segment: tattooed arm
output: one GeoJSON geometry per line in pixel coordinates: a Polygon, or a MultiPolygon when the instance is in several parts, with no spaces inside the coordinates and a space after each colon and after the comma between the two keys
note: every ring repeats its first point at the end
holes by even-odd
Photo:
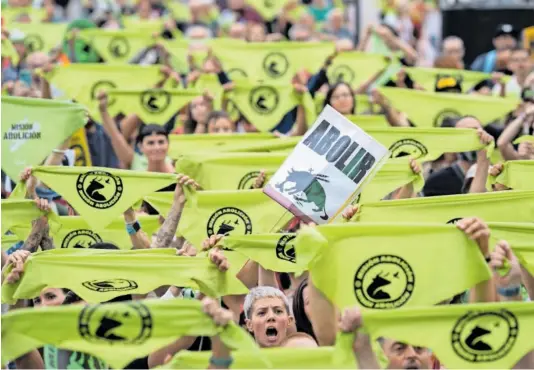
{"type": "Polygon", "coordinates": [[[33,222],[33,224],[31,232],[27,239],[25,240],[21,250],[30,251],[28,252],[32,253],[36,252],[41,243],[43,236],[45,232],[45,227],[47,224],[47,219],[43,216],[33,222]]]}
{"type": "Polygon", "coordinates": [[[179,175],[178,182],[175,190],[173,203],[168,215],[158,232],[155,241],[152,246],[152,248],[166,248],[170,247],[175,235],[186,201],[184,190],[184,186],[191,186],[196,189],[200,188],[198,184],[187,176],[179,175]]]}
{"type": "Polygon", "coordinates": [[[43,236],[40,243],[41,249],[43,251],[48,250],[55,249],[55,246],[52,239],[49,234],[50,228],[48,222],[47,222],[44,228],[43,236]]]}

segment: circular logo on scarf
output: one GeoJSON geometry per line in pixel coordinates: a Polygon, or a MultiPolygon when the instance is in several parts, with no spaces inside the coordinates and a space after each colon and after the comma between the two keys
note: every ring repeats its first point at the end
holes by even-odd
{"type": "Polygon", "coordinates": [[[31,35],[27,35],[24,39],[24,44],[29,53],[37,52],[38,51],[42,51],[44,48],[44,42],[40,35],[34,34],[29,34],[31,35]]]}
{"type": "Polygon", "coordinates": [[[108,45],[108,50],[112,56],[113,55],[116,58],[123,58],[129,54],[130,50],[130,46],[128,40],[124,37],[120,36],[116,36],[111,39],[108,45]]]}
{"type": "Polygon", "coordinates": [[[171,101],[171,97],[170,93],[164,90],[158,89],[151,89],[143,92],[140,97],[142,106],[147,112],[156,114],[165,111],[169,106],[171,101]]]}
{"type": "Polygon", "coordinates": [[[70,146],[70,149],[74,151],[74,155],[75,161],[74,165],[77,166],[87,166],[87,158],[86,158],[84,149],[81,145],[77,144],[70,146]]]}
{"type": "Polygon", "coordinates": [[[461,113],[456,110],[452,109],[446,109],[444,110],[443,110],[437,114],[434,120],[434,127],[441,127],[443,123],[444,120],[448,118],[455,119],[462,117],[461,113]]]}
{"type": "Polygon", "coordinates": [[[78,330],[81,337],[90,342],[106,342],[110,344],[116,343],[127,344],[141,344],[147,341],[151,337],[153,326],[153,321],[149,309],[143,304],[139,302],[132,302],[130,303],[108,305],[90,305],[83,308],[78,319],[78,330]]]}
{"type": "Polygon", "coordinates": [[[268,86],[260,86],[251,90],[249,96],[249,103],[253,110],[262,115],[267,115],[273,112],[277,108],[279,101],[279,97],[278,93],[274,87],[268,86]]]}
{"type": "Polygon", "coordinates": [[[233,79],[246,78],[248,77],[247,73],[242,69],[238,68],[233,68],[228,70],[227,74],[230,79],[233,80],[233,79]]]}
{"type": "Polygon", "coordinates": [[[62,241],[61,248],[88,248],[94,244],[99,243],[103,241],[101,237],[96,233],[91,230],[87,229],[80,229],[69,232],[62,241]]]}
{"type": "MultiPolygon", "coordinates": [[[[111,81],[103,80],[97,82],[92,86],[91,91],[91,99],[96,101],[97,100],[97,96],[100,91],[108,92],[111,90],[116,89],[116,84],[111,81]]],[[[108,96],[108,106],[112,106],[116,101],[115,97],[108,96]]]]}
{"type": "Polygon", "coordinates": [[[408,263],[403,258],[393,255],[377,255],[367,260],[361,264],[356,272],[354,280],[354,289],[356,298],[363,307],[377,309],[384,309],[397,308],[403,306],[410,298],[414,290],[415,278],[414,272],[408,263]]]}
{"type": "Polygon", "coordinates": [[[355,77],[354,71],[348,66],[346,65],[338,65],[333,69],[332,74],[332,83],[339,82],[344,82],[348,84],[351,84],[355,77]]]}
{"type": "Polygon", "coordinates": [[[452,347],[457,355],[467,361],[475,363],[486,362],[493,362],[506,356],[513,347],[517,339],[518,333],[518,322],[516,316],[510,311],[504,309],[493,312],[484,312],[470,311],[459,319],[452,330],[451,339],[452,347]]]}
{"type": "Polygon", "coordinates": [[[463,218],[454,218],[448,221],[447,220],[447,224],[455,224],[463,218]]]}
{"type": "Polygon", "coordinates": [[[78,176],[76,187],[80,197],[85,203],[94,208],[101,209],[106,209],[111,207],[117,203],[121,197],[123,192],[123,186],[121,178],[104,171],[90,171],[78,176]]]}
{"type": "Polygon", "coordinates": [[[87,281],[82,283],[83,286],[88,289],[94,291],[99,292],[122,291],[126,291],[135,289],[139,286],[135,281],[119,278],[114,279],[98,280],[87,281]]]}
{"type": "Polygon", "coordinates": [[[285,75],[288,70],[289,66],[289,62],[285,55],[279,52],[272,52],[267,54],[263,61],[263,68],[266,74],[272,78],[279,78],[285,75]]]}
{"type": "Polygon", "coordinates": [[[415,159],[417,159],[427,154],[428,154],[428,150],[423,144],[416,140],[412,139],[402,139],[392,144],[389,148],[391,152],[391,158],[396,158],[406,156],[411,156],[415,159]]]}
{"type": "Polygon", "coordinates": [[[293,263],[296,263],[296,254],[295,247],[292,241],[297,237],[294,235],[283,235],[279,240],[276,246],[276,254],[277,258],[293,263]]]}
{"type": "Polygon", "coordinates": [[[244,235],[252,233],[252,223],[250,218],[246,213],[239,209],[234,207],[224,207],[212,214],[207,223],[207,233],[208,237],[215,235],[222,235],[226,236],[231,235],[244,235]]]}
{"type": "Polygon", "coordinates": [[[256,180],[260,174],[260,171],[255,171],[247,173],[245,176],[243,176],[239,182],[238,186],[238,190],[245,190],[252,189],[253,186],[256,180]]]}

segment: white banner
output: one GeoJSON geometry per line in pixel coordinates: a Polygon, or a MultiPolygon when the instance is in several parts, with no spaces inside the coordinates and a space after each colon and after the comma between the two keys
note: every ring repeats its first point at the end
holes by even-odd
{"type": "Polygon", "coordinates": [[[314,124],[264,188],[264,193],[302,220],[319,224],[329,223],[360,193],[363,187],[389,156],[388,150],[349,120],[329,106],[326,106],[314,124]]]}

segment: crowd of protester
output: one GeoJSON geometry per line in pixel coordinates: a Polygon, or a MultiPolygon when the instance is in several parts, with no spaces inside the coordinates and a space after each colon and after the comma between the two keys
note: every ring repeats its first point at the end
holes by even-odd
{"type": "MultiPolygon", "coordinates": [[[[158,65],[162,80],[147,88],[162,88],[172,83],[185,89],[196,85],[203,75],[215,75],[224,93],[230,93],[241,84],[210,46],[222,39],[265,44],[288,41],[296,43],[331,42],[336,52],[323,56],[318,70],[299,68],[291,80],[295,94],[325,97],[318,111],[328,104],[343,115],[383,116],[389,127],[411,128],[418,124],[390,101],[377,86],[426,91],[407,68],[438,68],[454,81],[442,89],[436,80],[434,93],[476,95],[515,100],[515,108],[491,122],[483,122],[473,113],[443,120],[443,127],[476,130],[481,149],[455,153],[443,153],[439,158],[421,164],[411,159],[410,172],[423,175],[425,184],[419,192],[410,183],[383,195],[386,203],[392,200],[504,191],[511,190],[500,183],[487,188],[488,178],[500,176],[509,161],[534,161],[534,141],[517,139],[534,135],[534,55],[522,44],[522,31],[511,24],[496,25],[492,38],[494,49],[478,56],[472,63],[464,60],[465,47],[461,38],[452,35],[441,39],[439,2],[431,0],[387,0],[379,2],[379,22],[359,31],[350,21],[350,5],[334,0],[271,1],[283,4],[274,18],[265,20],[258,0],[186,0],[166,2],[157,0],[77,1],[47,0],[37,4],[27,0],[8,0],[2,9],[26,9],[43,10],[37,23],[65,24],[59,43],[49,50],[31,51],[22,25],[36,21],[29,10],[8,20],[2,16],[2,97],[69,100],[73,98],[46,77],[58,69],[77,64],[106,64],[105,59],[78,35],[85,29],[121,30],[127,20],[160,22],[161,30],[149,36],[155,40],[133,56],[131,64],[158,65]],[[357,86],[328,78],[335,59],[350,51],[376,54],[376,42],[381,42],[389,51],[386,67],[357,86]],[[165,42],[178,39],[178,34],[190,44],[186,70],[176,70],[165,42]],[[484,73],[484,78],[471,87],[457,77],[466,70],[484,73]],[[498,161],[488,157],[488,145],[494,146],[498,161]],[[206,51],[205,59],[195,62],[194,52],[206,51]],[[368,97],[368,107],[358,106],[361,95],[368,97]],[[399,65],[391,74],[387,68],[397,61],[399,65]],[[13,54],[5,52],[8,43],[13,47],[13,54]],[[172,12],[176,8],[188,15],[172,12]]],[[[353,333],[353,352],[359,368],[437,369],[450,367],[430,347],[409,344],[394,338],[371,338],[366,331],[361,306],[340,309],[313,283],[311,273],[273,272],[250,258],[236,275],[247,288],[249,293],[212,298],[188,287],[164,286],[144,294],[122,295],[104,303],[152,300],[200,299],[203,310],[219,328],[235,322],[249,333],[260,348],[314,348],[335,346],[338,333],[353,333]]],[[[83,130],[92,167],[176,174],[176,159],[170,155],[171,138],[179,136],[245,135],[260,132],[253,121],[224,101],[220,107],[214,92],[206,88],[163,124],[148,123],[132,112],[116,114],[110,110],[110,92],[101,90],[93,94],[97,109],[90,113],[83,130]]],[[[454,226],[474,242],[493,273],[492,277],[438,304],[443,305],[462,305],[516,301],[530,302],[534,295],[534,277],[530,266],[516,256],[510,241],[492,239],[491,221],[474,213],[458,221],[454,226]],[[510,267],[504,276],[495,272],[505,266],[510,267]]],[[[194,178],[180,174],[178,182],[160,191],[174,194],[169,214],[161,214],[146,201],[124,211],[124,218],[133,249],[174,248],[178,256],[194,258],[207,250],[208,259],[222,274],[234,272],[219,234],[206,238],[202,245],[194,245],[176,233],[190,191],[204,191],[194,178]],[[160,215],[158,230],[147,234],[138,220],[145,215],[160,215]]],[[[54,243],[51,217],[42,216],[27,226],[31,230],[25,239],[2,247],[3,287],[19,283],[33,254],[62,248],[54,243]]],[[[219,332],[211,337],[188,335],[128,364],[124,368],[147,369],[171,363],[173,357],[184,350],[210,352],[209,368],[230,368],[233,353],[219,332]]],[[[96,355],[59,348],[48,345],[35,349],[4,365],[8,368],[111,368],[96,355]],[[49,360],[55,352],[56,362],[49,360]]],[[[18,184],[26,185],[26,198],[33,199],[38,210],[67,217],[80,215],[68,201],[34,176],[31,168],[25,168],[18,178],[11,178],[2,171],[2,199],[9,199],[18,184]]],[[[86,303],[75,291],[59,287],[44,287],[36,297],[2,305],[3,316],[22,309],[43,310],[53,307],[86,303]]],[[[314,123],[306,120],[307,105],[300,103],[273,124],[271,132],[281,140],[303,136],[314,123]]],[[[75,166],[80,153],[69,146],[70,136],[47,156],[44,166],[75,166]]],[[[514,368],[534,368],[534,348],[531,344],[514,368]]],[[[355,203],[346,209],[338,222],[354,222],[361,205],[355,203]]],[[[295,232],[311,226],[295,217],[282,231],[295,232]]],[[[252,189],[260,189],[270,180],[260,165],[252,189]]],[[[118,250],[114,243],[96,242],[89,249],[118,250]]],[[[2,156],[2,165],[16,158],[2,156]]],[[[534,190],[532,183],[519,190],[534,190]]],[[[429,267],[441,261],[429,261],[429,267]]]]}

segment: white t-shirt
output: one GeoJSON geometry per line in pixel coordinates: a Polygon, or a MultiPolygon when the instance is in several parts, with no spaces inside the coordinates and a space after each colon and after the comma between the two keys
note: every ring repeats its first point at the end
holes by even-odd
{"type": "MultiPolygon", "coordinates": [[[[505,85],[506,87],[505,91],[507,97],[514,96],[519,97],[517,98],[521,97],[521,94],[522,88],[519,84],[516,77],[514,76],[513,75],[505,85]]],[[[501,86],[499,85],[495,85],[492,91],[494,96],[495,95],[499,95],[501,90],[501,86]]]]}

